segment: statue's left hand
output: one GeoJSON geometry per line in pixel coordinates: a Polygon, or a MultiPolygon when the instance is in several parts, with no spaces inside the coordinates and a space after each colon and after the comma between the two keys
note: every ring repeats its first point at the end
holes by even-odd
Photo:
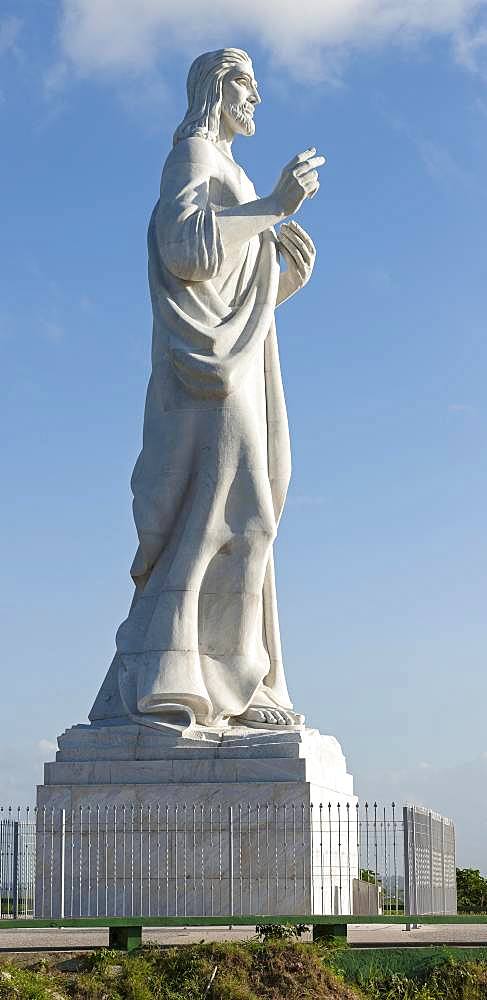
{"type": "Polygon", "coordinates": [[[280,226],[278,237],[278,248],[287,263],[287,270],[281,274],[278,298],[278,304],[288,298],[307,283],[312,273],[316,256],[316,250],[311,238],[299,224],[293,220],[280,226]]]}

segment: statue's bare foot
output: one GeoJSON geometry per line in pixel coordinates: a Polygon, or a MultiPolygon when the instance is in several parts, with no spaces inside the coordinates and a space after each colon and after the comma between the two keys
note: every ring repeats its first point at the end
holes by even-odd
{"type": "Polygon", "coordinates": [[[267,706],[252,705],[248,707],[243,714],[235,718],[235,722],[241,725],[247,725],[253,727],[282,727],[296,725],[301,725],[304,721],[304,717],[295,713],[279,707],[279,709],[267,706]]]}

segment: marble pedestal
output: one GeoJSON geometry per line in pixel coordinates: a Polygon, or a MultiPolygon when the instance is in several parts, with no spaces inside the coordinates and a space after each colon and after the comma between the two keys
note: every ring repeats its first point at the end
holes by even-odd
{"type": "Polygon", "coordinates": [[[353,880],[358,877],[356,822],[356,800],[342,751],[336,739],[305,728],[270,731],[243,729],[212,730],[197,728],[185,736],[164,735],[148,727],[129,724],[75,726],[61,736],[55,762],[45,764],[45,782],[38,790],[37,885],[36,912],[38,916],[154,915],[162,916],[352,912],[353,880]]]}

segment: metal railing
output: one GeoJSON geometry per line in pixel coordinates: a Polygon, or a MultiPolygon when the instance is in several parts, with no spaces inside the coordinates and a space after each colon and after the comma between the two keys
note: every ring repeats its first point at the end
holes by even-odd
{"type": "Polygon", "coordinates": [[[0,900],[2,917],[42,917],[207,916],[284,913],[361,914],[456,913],[454,831],[452,822],[420,808],[351,803],[244,803],[234,806],[199,801],[180,804],[123,802],[82,805],[75,809],[0,810],[0,900]]]}
{"type": "Polygon", "coordinates": [[[33,914],[35,893],[36,809],[6,808],[0,807],[0,917],[5,918],[29,917],[33,914]]]}

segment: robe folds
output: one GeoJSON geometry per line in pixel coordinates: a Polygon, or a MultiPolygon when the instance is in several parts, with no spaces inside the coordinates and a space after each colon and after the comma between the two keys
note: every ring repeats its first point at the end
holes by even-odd
{"type": "Polygon", "coordinates": [[[149,280],[153,312],[152,372],[147,392],[142,449],[132,476],[133,507],[139,545],[131,570],[136,589],[130,612],[117,634],[118,661],[135,677],[137,712],[162,713],[166,702],[189,706],[199,723],[211,726],[226,718],[238,716],[263,693],[266,703],[292,709],[283,672],[278,623],[272,549],[290,477],[289,437],[274,320],[280,268],[274,231],[268,230],[234,250],[225,251],[219,232],[217,210],[256,199],[255,189],[242,168],[210,141],[196,137],[179,141],[168,157],[162,175],[160,197],[152,216],[148,232],[149,280]]]}

